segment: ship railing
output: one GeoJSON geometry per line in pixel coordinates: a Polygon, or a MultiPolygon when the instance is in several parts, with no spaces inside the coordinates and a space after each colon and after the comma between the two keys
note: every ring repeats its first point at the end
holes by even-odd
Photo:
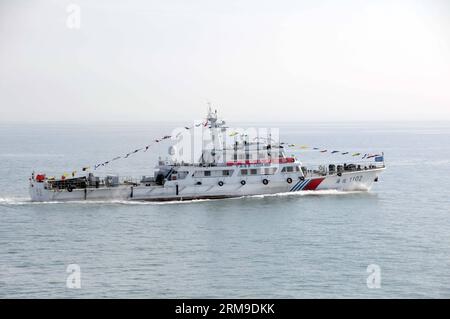
{"type": "Polygon", "coordinates": [[[384,162],[377,163],[377,162],[362,162],[358,163],[331,163],[327,165],[321,165],[310,167],[312,166],[303,166],[302,168],[304,172],[305,176],[321,176],[334,175],[342,173],[353,172],[365,171],[377,169],[385,168],[384,162]]]}
{"type": "Polygon", "coordinates": [[[226,167],[238,165],[239,166],[244,165],[267,164],[267,165],[272,164],[285,164],[294,163],[297,159],[293,157],[280,157],[274,158],[276,157],[270,159],[266,158],[251,159],[231,160],[223,162],[224,161],[216,162],[201,162],[197,163],[177,162],[160,162],[158,166],[164,166],[168,165],[176,167],[184,166],[191,167],[226,167]]]}
{"type": "Polygon", "coordinates": [[[72,189],[79,188],[86,188],[87,186],[87,181],[85,177],[76,177],[78,178],[57,179],[59,180],[54,179],[50,179],[46,180],[46,188],[49,189],[56,189],[58,190],[72,188],[72,189]]]}
{"type": "Polygon", "coordinates": [[[120,177],[119,182],[119,184],[125,185],[136,186],[140,184],[141,183],[141,179],[135,177],[127,176],[123,176],[125,177],[120,177]]]}

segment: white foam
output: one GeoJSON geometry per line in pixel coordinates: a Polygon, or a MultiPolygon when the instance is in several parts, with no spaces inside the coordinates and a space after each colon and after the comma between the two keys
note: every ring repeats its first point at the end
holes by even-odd
{"type": "Polygon", "coordinates": [[[22,205],[43,205],[58,204],[63,205],[78,204],[82,204],[89,205],[87,204],[128,205],[164,205],[201,203],[205,202],[223,200],[237,200],[245,198],[262,198],[273,197],[296,196],[330,196],[345,195],[363,193],[367,193],[367,191],[351,191],[329,190],[309,190],[305,191],[287,192],[271,194],[249,195],[231,198],[217,199],[199,199],[179,201],[180,200],[166,201],[151,201],[129,200],[89,200],[59,201],[34,202],[27,198],[20,197],[0,198],[0,205],[9,205],[13,206],[22,205]]]}
{"type": "Polygon", "coordinates": [[[195,203],[202,202],[211,201],[211,199],[198,199],[181,201],[177,200],[156,202],[157,201],[123,200],[82,200],[60,201],[50,201],[34,202],[27,198],[22,198],[19,197],[15,198],[0,198],[0,205],[33,205],[66,204],[106,204],[129,205],[155,205],[174,204],[178,204],[195,203]]]}
{"type": "Polygon", "coordinates": [[[305,191],[287,192],[271,194],[264,194],[258,195],[244,196],[242,197],[255,198],[275,197],[292,196],[319,196],[340,195],[346,195],[358,193],[368,193],[365,191],[350,191],[330,190],[307,190],[305,191]]]}
{"type": "Polygon", "coordinates": [[[8,198],[2,197],[4,198],[0,198],[0,204],[7,205],[19,205],[28,204],[32,203],[30,199],[28,198],[20,197],[16,197],[8,198]]]}

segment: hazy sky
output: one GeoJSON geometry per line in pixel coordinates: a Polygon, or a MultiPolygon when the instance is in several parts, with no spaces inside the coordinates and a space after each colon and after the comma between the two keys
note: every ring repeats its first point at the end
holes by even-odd
{"type": "Polygon", "coordinates": [[[76,121],[80,120],[129,121],[177,120],[190,121],[203,116],[208,100],[218,107],[222,115],[228,120],[245,121],[450,120],[450,1],[342,0],[338,1],[196,0],[138,1],[100,0],[50,1],[0,0],[0,121],[76,121]],[[73,28],[73,14],[72,3],[80,7],[80,29],[73,28]]]}

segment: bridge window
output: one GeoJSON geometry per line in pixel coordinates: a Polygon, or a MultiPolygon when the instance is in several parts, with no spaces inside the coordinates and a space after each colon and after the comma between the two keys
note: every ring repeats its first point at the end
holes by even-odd
{"type": "Polygon", "coordinates": [[[232,172],[231,170],[223,170],[222,173],[223,176],[231,176],[232,172]]]}
{"type": "Polygon", "coordinates": [[[261,169],[261,174],[267,175],[271,175],[275,174],[275,173],[277,169],[278,168],[272,167],[267,168],[261,169]]]}
{"type": "Polygon", "coordinates": [[[282,172],[292,172],[294,171],[294,167],[290,166],[285,166],[287,167],[283,167],[282,172]]]}
{"type": "Polygon", "coordinates": [[[178,179],[183,179],[187,177],[185,176],[187,176],[189,172],[187,171],[181,171],[177,173],[178,177],[178,179]]]}

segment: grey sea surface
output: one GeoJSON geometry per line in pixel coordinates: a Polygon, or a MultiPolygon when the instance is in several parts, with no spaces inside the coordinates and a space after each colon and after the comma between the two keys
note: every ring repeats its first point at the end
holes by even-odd
{"type": "MultiPolygon", "coordinates": [[[[222,298],[450,298],[450,122],[391,122],[387,123],[299,123],[268,125],[280,128],[282,141],[335,150],[366,153],[384,152],[387,168],[370,192],[339,193],[335,192],[282,194],[221,200],[208,200],[177,203],[100,202],[30,203],[28,196],[28,179],[32,171],[56,175],[112,158],[148,144],[155,138],[171,132],[173,124],[140,123],[136,124],[50,124],[0,123],[0,298],[99,298],[103,297],[120,298],[222,298]],[[67,288],[67,267],[71,264],[79,265],[81,272],[81,289],[67,288]],[[380,288],[371,288],[367,285],[369,264],[379,267],[380,288]]],[[[167,153],[168,143],[164,142],[144,153],[138,153],[99,171],[100,175],[115,172],[124,176],[150,175],[159,155],[167,153]]],[[[306,166],[333,161],[351,161],[351,156],[323,154],[304,150],[295,153],[306,166]]]]}

